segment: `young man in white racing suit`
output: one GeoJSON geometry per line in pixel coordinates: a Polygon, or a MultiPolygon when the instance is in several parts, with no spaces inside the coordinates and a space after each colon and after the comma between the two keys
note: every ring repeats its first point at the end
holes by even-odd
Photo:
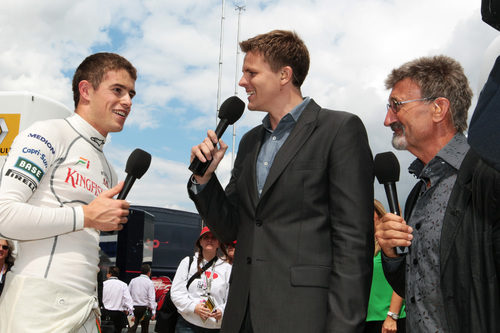
{"type": "Polygon", "coordinates": [[[129,204],[125,201],[112,198],[122,190],[123,182],[117,183],[116,174],[104,156],[102,149],[108,133],[121,131],[130,111],[135,91],[136,69],[124,57],[111,53],[97,53],[86,58],[76,70],[73,80],[75,114],[65,119],[57,119],[38,122],[27,128],[16,137],[0,175],[0,237],[16,240],[18,244],[18,255],[10,273],[6,276],[6,285],[0,301],[0,332],[99,332],[98,310],[96,292],[99,253],[99,231],[121,230],[127,219],[129,204]]]}

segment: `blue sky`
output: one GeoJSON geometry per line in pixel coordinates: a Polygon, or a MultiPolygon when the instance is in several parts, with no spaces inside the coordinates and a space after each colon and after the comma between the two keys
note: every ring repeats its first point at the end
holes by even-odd
{"type": "MultiPolygon", "coordinates": [[[[89,54],[100,51],[117,52],[129,59],[138,69],[137,92],[132,111],[123,132],[113,134],[105,150],[120,176],[124,177],[124,166],[131,151],[138,147],[153,154],[151,169],[137,182],[128,197],[133,204],[149,205],[194,211],[185,189],[188,172],[190,149],[204,138],[207,129],[215,128],[222,2],[217,0],[111,0],[66,1],[8,0],[3,2],[0,14],[0,91],[29,91],[58,100],[72,109],[71,78],[76,66],[89,54]]],[[[299,0],[241,1],[237,4],[247,6],[241,16],[241,40],[275,29],[294,29],[305,41],[311,55],[311,69],[302,89],[304,96],[312,96],[320,105],[333,109],[349,111],[359,115],[367,128],[373,154],[394,149],[389,145],[392,132],[382,125],[388,93],[384,88],[383,81],[391,69],[417,57],[440,54],[452,56],[461,62],[469,78],[476,98],[488,63],[488,47],[499,34],[480,20],[480,0],[299,0]]],[[[237,13],[234,1],[225,1],[221,102],[235,92],[235,76],[239,76],[243,55],[239,56],[236,70],[237,13]]],[[[397,189],[402,203],[414,182],[405,171],[413,157],[407,152],[396,152],[401,164],[401,180],[397,189]]],[[[236,124],[237,142],[246,131],[260,123],[264,113],[247,111],[236,124]]],[[[224,183],[229,180],[230,156],[226,156],[217,172],[224,183]]],[[[375,184],[376,196],[386,202],[382,186],[375,184]]],[[[228,144],[232,141],[229,128],[223,138],[228,144]]],[[[245,91],[240,87],[237,94],[246,101],[245,91]]]]}

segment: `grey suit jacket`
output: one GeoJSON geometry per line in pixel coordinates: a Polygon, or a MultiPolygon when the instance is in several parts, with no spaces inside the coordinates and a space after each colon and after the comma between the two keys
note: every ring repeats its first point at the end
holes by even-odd
{"type": "Polygon", "coordinates": [[[237,240],[229,297],[223,319],[222,332],[238,332],[249,304],[254,332],[363,332],[372,274],[373,240],[373,181],[372,158],[364,126],[358,117],[348,113],[322,109],[311,99],[288,138],[276,156],[260,197],[256,186],[256,161],[264,134],[263,126],[258,126],[246,133],[241,140],[231,179],[225,192],[214,175],[199,194],[189,193],[202,217],[218,237],[225,242],[237,240]]]}

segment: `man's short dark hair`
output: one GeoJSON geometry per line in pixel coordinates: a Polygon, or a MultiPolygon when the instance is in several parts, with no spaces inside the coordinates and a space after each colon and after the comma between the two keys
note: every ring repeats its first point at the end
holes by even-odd
{"type": "Polygon", "coordinates": [[[274,72],[285,66],[291,66],[293,73],[293,78],[292,82],[298,89],[302,85],[308,73],[310,63],[309,52],[303,41],[295,32],[283,30],[274,30],[265,34],[261,34],[240,43],[241,50],[246,53],[251,52],[261,54],[274,72]]]}
{"type": "Polygon", "coordinates": [[[118,277],[119,277],[120,271],[118,267],[116,266],[110,266],[108,270],[108,272],[111,276],[118,277]]]}
{"type": "Polygon", "coordinates": [[[72,88],[75,107],[77,107],[80,99],[79,84],[83,79],[89,81],[94,89],[97,89],[102,81],[106,73],[113,70],[114,71],[123,69],[126,70],[134,81],[137,79],[137,72],[135,67],[125,58],[117,54],[104,52],[102,53],[98,53],[88,56],[77,68],[73,77],[72,88]]]}
{"type": "Polygon", "coordinates": [[[151,273],[151,268],[149,264],[142,264],[141,269],[141,274],[145,274],[145,275],[149,273],[150,271],[151,273]]]}

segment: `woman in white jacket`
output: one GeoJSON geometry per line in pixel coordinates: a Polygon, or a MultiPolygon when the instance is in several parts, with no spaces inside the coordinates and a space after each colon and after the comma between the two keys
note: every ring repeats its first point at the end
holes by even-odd
{"type": "Polygon", "coordinates": [[[204,227],[201,232],[199,238],[196,243],[196,252],[190,266],[190,257],[184,258],[180,263],[174,278],[171,289],[171,298],[177,309],[180,314],[176,327],[176,333],[207,332],[217,332],[220,330],[222,318],[227,299],[229,288],[229,280],[231,272],[231,265],[216,255],[221,244],[210,231],[208,227],[204,227]],[[187,290],[186,285],[190,277],[196,273],[201,271],[201,276],[193,281],[187,290]],[[203,273],[202,268],[213,260],[213,261],[203,273]],[[209,309],[213,305],[213,309],[209,309]]]}

